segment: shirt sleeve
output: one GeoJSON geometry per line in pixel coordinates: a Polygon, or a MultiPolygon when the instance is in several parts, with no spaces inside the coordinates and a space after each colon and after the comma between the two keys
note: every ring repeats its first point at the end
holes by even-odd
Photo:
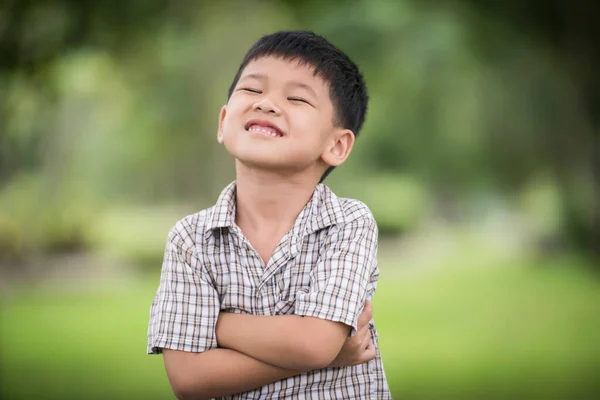
{"type": "Polygon", "coordinates": [[[370,277],[378,271],[376,256],[378,232],[374,218],[370,213],[341,226],[336,226],[337,230],[331,233],[326,244],[326,248],[317,262],[310,275],[310,286],[307,292],[301,292],[297,294],[295,311],[296,315],[315,317],[343,323],[351,327],[351,336],[356,332],[358,319],[368,295],[368,291],[374,287],[370,277]]]}
{"type": "Polygon", "coordinates": [[[151,306],[148,333],[147,354],[161,354],[163,348],[191,352],[201,352],[217,347],[215,328],[220,308],[218,293],[200,266],[194,250],[195,246],[189,235],[179,233],[186,230],[179,228],[177,224],[169,233],[164,255],[159,286],[151,306]]]}

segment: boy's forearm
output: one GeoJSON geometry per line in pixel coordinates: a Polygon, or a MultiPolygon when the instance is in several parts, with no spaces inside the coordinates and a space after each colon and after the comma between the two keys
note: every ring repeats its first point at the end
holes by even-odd
{"type": "Polygon", "coordinates": [[[216,330],[219,346],[235,350],[275,366],[296,370],[305,371],[323,368],[330,364],[340,350],[350,329],[339,323],[294,315],[276,316],[260,316],[245,314],[222,313],[219,317],[216,330]]]}
{"type": "Polygon", "coordinates": [[[240,393],[255,389],[279,380],[301,374],[301,372],[277,367],[263,362],[233,350],[219,348],[200,353],[194,353],[176,352],[165,350],[165,363],[173,391],[179,399],[207,399],[240,393]]]}

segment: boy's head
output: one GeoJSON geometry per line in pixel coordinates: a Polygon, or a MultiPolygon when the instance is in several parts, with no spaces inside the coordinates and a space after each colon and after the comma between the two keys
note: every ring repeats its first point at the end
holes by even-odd
{"type": "Polygon", "coordinates": [[[364,80],[357,66],[343,53],[322,37],[310,32],[298,31],[276,33],[262,37],[248,52],[244,58],[229,90],[227,104],[220,112],[218,139],[239,162],[257,168],[285,173],[305,171],[323,180],[332,169],[345,161],[363,124],[366,115],[368,99],[364,80]]]}

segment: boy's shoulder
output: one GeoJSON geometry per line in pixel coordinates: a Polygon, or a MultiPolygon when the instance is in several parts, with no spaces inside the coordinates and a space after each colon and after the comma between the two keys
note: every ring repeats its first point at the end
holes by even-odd
{"type": "Polygon", "coordinates": [[[321,219],[334,222],[337,225],[341,225],[363,223],[371,223],[376,226],[375,219],[369,207],[359,199],[339,197],[327,186],[321,184],[317,186],[317,190],[321,192],[317,215],[321,219]]]}
{"type": "Polygon", "coordinates": [[[346,223],[359,219],[374,220],[373,214],[368,206],[360,200],[352,198],[339,198],[339,201],[344,214],[346,223]]]}
{"type": "Polygon", "coordinates": [[[215,204],[207,208],[181,218],[169,231],[169,239],[171,240],[173,236],[178,236],[185,241],[189,241],[189,245],[201,242],[207,236],[206,232],[214,228],[223,227],[227,226],[233,223],[234,218],[233,213],[235,198],[235,182],[232,182],[224,188],[215,204]]]}
{"type": "Polygon", "coordinates": [[[174,242],[179,242],[186,245],[186,247],[191,248],[196,244],[202,241],[208,228],[210,217],[215,206],[212,206],[179,219],[170,229],[168,235],[168,240],[174,242]]]}

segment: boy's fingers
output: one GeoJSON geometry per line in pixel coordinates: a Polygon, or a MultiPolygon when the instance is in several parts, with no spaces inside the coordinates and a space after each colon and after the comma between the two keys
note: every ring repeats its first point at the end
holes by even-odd
{"type": "Polygon", "coordinates": [[[366,349],[371,342],[371,338],[372,336],[370,330],[367,330],[367,333],[363,339],[360,346],[361,350],[364,349],[366,349]]]}
{"type": "Polygon", "coordinates": [[[355,336],[360,342],[362,342],[365,336],[369,331],[368,326],[368,324],[359,325],[359,328],[356,333],[355,336]]]}
{"type": "Polygon", "coordinates": [[[368,323],[372,318],[372,306],[370,302],[366,301],[362,312],[359,317],[358,323],[359,327],[363,326],[368,324],[368,323]]]}
{"type": "Polygon", "coordinates": [[[369,343],[369,344],[363,353],[363,362],[366,362],[371,360],[375,358],[376,356],[376,349],[373,343],[369,343]]]}
{"type": "Polygon", "coordinates": [[[370,315],[371,314],[372,316],[372,303],[368,300],[365,301],[365,305],[364,309],[368,311],[370,315]]]}

